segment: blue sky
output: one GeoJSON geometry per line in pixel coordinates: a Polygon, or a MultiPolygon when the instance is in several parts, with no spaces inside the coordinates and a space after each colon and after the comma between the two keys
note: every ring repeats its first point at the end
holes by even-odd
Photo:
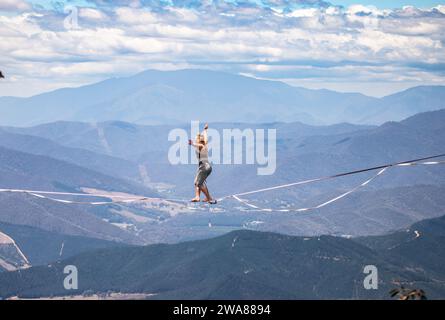
{"type": "Polygon", "coordinates": [[[128,76],[147,69],[171,70],[195,68],[223,71],[265,79],[279,80],[296,86],[358,92],[375,96],[382,96],[417,85],[445,85],[445,1],[394,1],[260,0],[205,1],[183,0],[94,0],[48,1],[0,0],[0,35],[5,41],[0,42],[0,68],[7,76],[0,84],[0,95],[27,96],[62,87],[78,86],[117,76],[128,76]]]}
{"type": "MultiPolygon", "coordinates": [[[[400,8],[404,6],[410,5],[422,8],[434,7],[440,4],[445,4],[445,1],[427,0],[390,0],[392,1],[384,0],[362,0],[364,1],[356,0],[332,0],[327,2],[337,5],[348,6],[356,4],[368,5],[372,5],[382,9],[383,8],[400,8]]],[[[46,7],[50,7],[54,4],[55,0],[29,0],[28,2],[32,4],[41,5],[46,7]]],[[[71,0],[70,3],[81,6],[95,6],[94,1],[84,0],[71,0]]],[[[256,2],[261,2],[260,0],[256,0],[256,2]]],[[[230,0],[227,2],[235,2],[230,0]]]]}

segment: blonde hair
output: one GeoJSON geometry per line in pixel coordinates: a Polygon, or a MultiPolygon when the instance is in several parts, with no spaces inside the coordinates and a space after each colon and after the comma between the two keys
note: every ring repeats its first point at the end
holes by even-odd
{"type": "Polygon", "coordinates": [[[205,144],[205,137],[199,133],[198,133],[196,137],[197,144],[198,143],[205,144]]]}

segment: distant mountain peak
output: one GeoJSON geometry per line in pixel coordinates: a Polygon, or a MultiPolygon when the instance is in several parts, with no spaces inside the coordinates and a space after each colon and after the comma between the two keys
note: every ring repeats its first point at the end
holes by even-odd
{"type": "Polygon", "coordinates": [[[132,76],[112,78],[96,83],[75,88],[61,89],[31,97],[18,99],[0,98],[0,125],[27,126],[63,120],[89,122],[122,121],[143,124],[170,124],[185,123],[195,119],[204,119],[211,122],[247,122],[252,123],[269,122],[301,122],[311,124],[333,124],[341,122],[360,124],[380,124],[390,120],[399,121],[419,112],[436,110],[444,107],[445,86],[422,86],[409,89],[380,99],[366,96],[358,93],[344,93],[323,89],[316,90],[294,87],[280,81],[259,79],[224,72],[201,69],[183,69],[172,71],[146,70],[132,76]]]}

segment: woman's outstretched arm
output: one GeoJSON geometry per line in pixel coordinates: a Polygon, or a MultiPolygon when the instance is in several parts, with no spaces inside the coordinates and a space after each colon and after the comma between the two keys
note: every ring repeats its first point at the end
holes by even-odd
{"type": "Polygon", "coordinates": [[[204,147],[204,145],[200,143],[194,142],[193,140],[189,140],[189,145],[190,145],[196,148],[200,148],[204,147]]]}
{"type": "Polygon", "coordinates": [[[204,140],[206,146],[208,142],[208,133],[207,135],[208,128],[208,124],[206,123],[204,127],[204,129],[201,135],[204,137],[204,140]]]}

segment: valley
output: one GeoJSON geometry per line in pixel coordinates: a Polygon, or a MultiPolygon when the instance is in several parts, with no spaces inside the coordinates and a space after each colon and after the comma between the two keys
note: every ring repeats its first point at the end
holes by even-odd
{"type": "Polygon", "coordinates": [[[53,296],[57,299],[86,299],[99,297],[106,298],[106,292],[120,292],[125,296],[140,299],[143,292],[146,299],[218,299],[262,299],[390,299],[389,291],[401,284],[414,288],[422,288],[429,299],[437,299],[445,295],[445,285],[443,241],[445,236],[445,217],[418,222],[408,228],[382,236],[371,236],[354,239],[330,236],[298,237],[272,233],[249,231],[236,231],[211,239],[179,243],[171,245],[159,244],[142,247],[107,248],[85,253],[45,266],[39,266],[17,272],[0,273],[0,297],[29,299],[53,296]],[[64,265],[75,265],[79,271],[79,289],[68,291],[62,286],[64,265]],[[376,290],[366,290],[363,285],[365,265],[375,265],[379,271],[379,284],[376,290]]]}

